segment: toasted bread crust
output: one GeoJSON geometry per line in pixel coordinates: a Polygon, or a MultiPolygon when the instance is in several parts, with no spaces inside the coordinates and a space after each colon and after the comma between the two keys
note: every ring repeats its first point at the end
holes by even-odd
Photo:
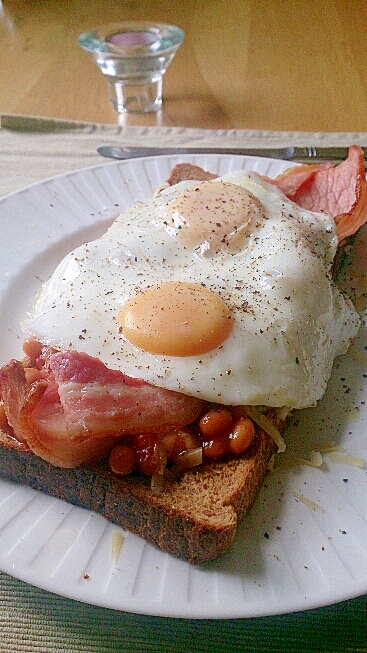
{"type": "Polygon", "coordinates": [[[179,163],[174,166],[167,181],[168,185],[172,186],[182,181],[192,180],[197,181],[205,181],[213,179],[217,177],[217,175],[206,171],[200,167],[196,165],[189,163],[179,163]]]}
{"type": "Polygon", "coordinates": [[[57,468],[32,453],[26,445],[19,443],[3,432],[0,433],[1,459],[1,477],[25,484],[37,490],[98,513],[125,529],[136,534],[165,551],[179,556],[194,564],[213,559],[228,550],[236,535],[238,523],[249,511],[263,482],[270,459],[277,449],[274,440],[260,429],[251,448],[239,458],[205,464],[178,477],[171,472],[167,474],[164,490],[158,494],[151,491],[149,478],[137,473],[123,478],[116,477],[109,471],[105,461],[98,464],[72,469],[57,468]]]}

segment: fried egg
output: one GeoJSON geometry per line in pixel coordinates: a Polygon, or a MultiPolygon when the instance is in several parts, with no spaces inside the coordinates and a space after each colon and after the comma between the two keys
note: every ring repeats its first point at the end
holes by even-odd
{"type": "Polygon", "coordinates": [[[205,182],[182,182],[161,192],[147,201],[138,203],[120,215],[103,237],[77,248],[65,258],[42,288],[23,327],[27,335],[55,348],[79,350],[99,359],[110,368],[152,384],[222,404],[301,408],[313,405],[323,396],[335,357],[345,353],[359,326],[359,317],[350,301],[339,292],[331,279],[331,268],[338,244],[334,220],[326,215],[305,210],[288,200],[277,188],[254,173],[239,171],[205,182]]]}

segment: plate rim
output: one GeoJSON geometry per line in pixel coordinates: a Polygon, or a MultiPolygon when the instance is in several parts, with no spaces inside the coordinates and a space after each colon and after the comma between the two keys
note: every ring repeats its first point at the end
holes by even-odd
{"type": "MultiPolygon", "coordinates": [[[[157,605],[151,605],[151,610],[147,605],[141,612],[135,604],[131,610],[125,603],[120,608],[115,601],[107,605],[108,601],[95,601],[78,593],[62,592],[58,589],[54,591],[51,584],[44,581],[40,584],[34,582],[30,575],[20,570],[14,575],[14,569],[4,569],[2,564],[2,569],[13,576],[38,587],[65,597],[103,607],[108,607],[115,610],[121,610],[154,616],[158,616],[178,618],[205,619],[250,618],[256,617],[278,615],[290,612],[313,609],[357,597],[367,592],[367,578],[359,587],[355,587],[353,591],[336,593],[332,596],[327,591],[321,602],[313,600],[302,603],[277,606],[271,602],[265,610],[260,608],[251,611],[221,610],[215,610],[211,613],[199,613],[195,611],[184,614],[182,610],[172,610],[172,614],[168,614],[166,609],[159,610],[157,605]]],[[[124,161],[103,161],[97,164],[61,173],[38,181],[6,194],[0,198],[0,212],[4,202],[8,202],[31,189],[43,188],[47,184],[86,173],[90,171],[97,171],[111,167],[124,167],[141,163],[146,163],[148,159],[153,162],[161,160],[181,162],[190,160],[199,161],[205,159],[217,160],[222,159],[236,159],[242,162],[263,160],[271,165],[279,162],[285,168],[296,166],[297,163],[264,157],[226,154],[214,154],[209,152],[205,154],[177,155],[172,154],[152,157],[141,157],[124,161]]],[[[2,484],[10,482],[0,479],[0,501],[2,484]]],[[[30,493],[34,491],[29,488],[30,493]]]]}

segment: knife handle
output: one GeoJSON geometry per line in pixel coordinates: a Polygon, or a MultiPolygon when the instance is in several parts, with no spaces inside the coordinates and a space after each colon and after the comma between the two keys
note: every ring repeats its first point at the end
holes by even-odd
{"type": "Polygon", "coordinates": [[[285,159],[293,160],[294,159],[304,159],[312,161],[314,159],[329,161],[338,160],[336,161],[341,161],[347,158],[348,152],[348,147],[290,147],[285,149],[285,159]]]}

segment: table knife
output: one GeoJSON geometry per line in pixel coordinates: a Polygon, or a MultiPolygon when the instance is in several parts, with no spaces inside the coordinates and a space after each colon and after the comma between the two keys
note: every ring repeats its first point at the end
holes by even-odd
{"type": "MultiPolygon", "coordinates": [[[[104,157],[123,160],[132,158],[164,155],[215,154],[245,155],[249,156],[266,157],[305,163],[318,163],[324,161],[338,162],[343,160],[347,157],[348,151],[348,147],[300,147],[272,148],[239,148],[233,147],[229,148],[197,147],[167,147],[161,148],[157,147],[113,146],[101,146],[97,151],[104,157]]],[[[364,148],[365,153],[367,156],[367,148],[364,148]]]]}

